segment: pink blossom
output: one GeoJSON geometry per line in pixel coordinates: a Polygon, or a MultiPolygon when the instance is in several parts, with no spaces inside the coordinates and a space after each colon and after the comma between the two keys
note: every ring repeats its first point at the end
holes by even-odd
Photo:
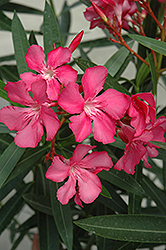
{"type": "Polygon", "coordinates": [[[107,170],[107,171],[111,168],[113,164],[111,159],[106,152],[93,152],[90,154],[87,153],[95,147],[95,146],[84,145],[80,144],[75,149],[73,155],[70,159],[66,159],[62,157],[55,156],[51,165],[48,169],[46,173],[46,178],[50,179],[55,182],[63,182],[68,176],[68,179],[63,186],[60,187],[57,192],[57,197],[59,201],[63,204],[67,204],[72,197],[76,194],[75,199],[75,204],[82,206],[81,199],[85,203],[90,203],[94,201],[98,196],[102,190],[101,184],[99,179],[96,174],[103,170],[107,170]]]}
{"type": "MultiPolygon", "coordinates": [[[[97,26],[103,29],[105,28],[105,23],[102,21],[107,19],[102,17],[106,16],[111,24],[113,28],[120,32],[122,27],[127,30],[129,29],[128,21],[132,21],[132,17],[138,10],[135,2],[134,1],[126,0],[118,0],[114,1],[104,0],[91,0],[93,6],[88,7],[84,13],[85,19],[91,22],[90,27],[91,30],[97,26]],[[98,10],[96,13],[96,10],[95,5],[97,8],[97,6],[102,10],[99,12],[103,13],[100,15],[98,10]]],[[[110,33],[114,33],[112,29],[107,27],[109,29],[110,33]]]]}
{"type": "Polygon", "coordinates": [[[50,100],[57,100],[59,96],[60,90],[60,83],[64,85],[65,86],[70,82],[76,82],[77,76],[77,71],[72,68],[72,67],[68,65],[63,65],[65,64],[69,62],[70,62],[71,56],[71,51],[67,48],[59,47],[55,49],[54,49],[48,53],[47,64],[44,63],[45,57],[43,49],[39,46],[37,45],[33,45],[31,46],[30,46],[25,57],[27,64],[30,69],[34,70],[40,74],[37,74],[37,75],[30,72],[26,72],[22,74],[21,75],[21,79],[27,84],[28,90],[29,92],[31,89],[31,84],[35,81],[40,80],[42,79],[46,81],[47,85],[47,94],[50,100]]]}
{"type": "Polygon", "coordinates": [[[94,139],[101,142],[105,144],[110,143],[114,141],[114,136],[116,132],[115,127],[116,120],[123,117],[128,107],[129,102],[127,96],[113,89],[109,89],[100,95],[98,95],[103,88],[104,82],[108,73],[107,69],[102,66],[95,66],[95,67],[87,69],[82,79],[82,84],[84,92],[84,99],[79,92],[79,85],[68,84],[66,88],[62,90],[58,103],[64,110],[71,114],[80,114],[71,117],[69,126],[75,135],[76,142],[81,142],[92,132],[91,124],[93,120],[93,133],[94,139]]]}
{"type": "Polygon", "coordinates": [[[155,120],[156,116],[156,109],[154,97],[151,93],[140,93],[131,96],[131,103],[128,112],[128,114],[131,118],[131,126],[133,126],[134,127],[136,131],[136,135],[140,135],[145,128],[146,126],[150,121],[153,124],[155,120]]]}
{"type": "Polygon", "coordinates": [[[24,108],[25,107],[9,106],[5,107],[0,110],[0,122],[2,122],[11,130],[18,131],[14,139],[16,145],[20,147],[36,147],[40,141],[42,137],[43,133],[43,126],[45,127],[47,134],[46,140],[51,141],[57,132],[59,127],[60,123],[56,115],[53,110],[49,108],[50,102],[46,94],[46,83],[43,79],[33,83],[31,87],[33,98],[29,94],[25,83],[21,81],[15,82],[17,83],[8,82],[4,89],[6,90],[10,99],[15,102],[28,107],[24,108]]]}
{"type": "Polygon", "coordinates": [[[129,174],[134,174],[135,172],[135,167],[140,161],[142,159],[144,163],[144,167],[151,168],[150,164],[148,162],[148,157],[155,157],[158,155],[158,151],[155,149],[158,148],[158,147],[148,141],[154,141],[165,142],[164,134],[166,130],[166,118],[163,116],[157,119],[156,119],[153,125],[149,123],[139,136],[136,135],[136,130],[130,126],[123,123],[119,121],[118,124],[121,128],[118,128],[118,132],[119,136],[126,144],[127,142],[124,154],[118,161],[115,165],[115,169],[120,170],[124,169],[123,170],[129,174]]]}

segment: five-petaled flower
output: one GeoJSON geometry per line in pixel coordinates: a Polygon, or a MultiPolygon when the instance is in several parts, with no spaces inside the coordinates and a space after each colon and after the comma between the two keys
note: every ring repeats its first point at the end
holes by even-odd
{"type": "Polygon", "coordinates": [[[81,199],[85,203],[90,203],[94,201],[98,196],[102,190],[101,183],[97,175],[95,175],[103,170],[107,170],[107,171],[111,168],[113,164],[111,159],[105,151],[101,152],[93,152],[88,154],[89,151],[96,147],[94,146],[79,144],[75,149],[73,155],[70,159],[66,159],[63,157],[55,156],[51,165],[48,169],[46,173],[46,178],[47,178],[55,182],[63,182],[68,176],[68,179],[63,186],[60,187],[57,192],[57,197],[59,201],[63,204],[67,204],[72,197],[76,194],[75,199],[75,203],[82,206],[81,199]]]}
{"type": "Polygon", "coordinates": [[[92,129],[91,124],[93,120],[93,133],[94,139],[105,144],[107,143],[111,143],[116,140],[113,138],[116,132],[115,127],[116,120],[121,119],[124,115],[128,107],[129,103],[128,99],[126,95],[117,91],[113,89],[109,89],[100,95],[98,95],[103,88],[104,83],[107,76],[108,72],[106,68],[102,66],[97,66],[90,68],[86,69],[85,73],[82,78],[82,84],[84,92],[84,99],[79,92],[79,86],[76,84],[68,84],[66,88],[62,90],[58,103],[64,110],[71,114],[80,114],[73,116],[69,119],[71,121],[69,125],[75,136],[76,142],[81,142],[90,135],[92,129]]]}
{"type": "Polygon", "coordinates": [[[47,85],[47,94],[49,99],[52,100],[58,100],[58,96],[59,98],[61,83],[65,86],[70,82],[71,82],[75,83],[77,78],[77,71],[73,69],[70,65],[63,65],[65,64],[69,62],[70,62],[71,56],[71,52],[69,48],[58,47],[58,48],[52,50],[48,53],[47,64],[45,65],[44,61],[45,57],[43,49],[39,46],[37,45],[34,45],[30,46],[25,57],[27,64],[30,69],[34,70],[40,74],[34,74],[31,72],[26,72],[20,75],[21,79],[27,84],[28,91],[32,90],[31,89],[31,84],[36,81],[42,79],[46,81],[47,85]]]}
{"type": "Polygon", "coordinates": [[[47,134],[46,140],[51,141],[57,132],[60,125],[60,121],[58,120],[57,116],[53,110],[49,108],[50,104],[51,103],[46,94],[46,82],[43,80],[39,80],[39,81],[32,83],[31,89],[33,96],[33,98],[30,96],[25,83],[21,81],[15,82],[8,82],[4,89],[7,91],[9,97],[12,101],[28,107],[24,107],[10,106],[5,107],[0,110],[0,122],[2,122],[11,130],[18,131],[14,139],[16,145],[20,147],[36,147],[40,141],[42,137],[43,133],[43,126],[45,127],[47,134]]]}

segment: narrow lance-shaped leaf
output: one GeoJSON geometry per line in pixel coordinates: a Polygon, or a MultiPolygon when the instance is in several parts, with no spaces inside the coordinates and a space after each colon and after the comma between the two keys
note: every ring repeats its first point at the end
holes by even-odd
{"type": "Polygon", "coordinates": [[[50,181],[50,187],[51,201],[54,219],[59,233],[62,239],[68,250],[72,250],[73,238],[73,229],[72,218],[69,204],[67,205],[63,205],[57,200],[56,196],[56,192],[58,188],[58,184],[56,182],[56,184],[50,181]]]}
{"type": "Polygon", "coordinates": [[[0,157],[0,187],[2,187],[2,186],[5,182],[8,177],[19,160],[23,154],[25,150],[24,148],[19,148],[19,147],[15,145],[14,140],[7,148],[0,157]]]}
{"type": "Polygon", "coordinates": [[[103,237],[118,240],[124,241],[139,242],[147,242],[166,243],[166,217],[164,216],[137,215],[108,215],[106,216],[98,216],[80,220],[76,221],[75,224],[87,231],[103,237]]]}
{"type": "Polygon", "coordinates": [[[37,14],[42,15],[43,12],[37,9],[29,7],[24,5],[13,3],[8,3],[10,4],[6,4],[2,6],[2,9],[5,11],[9,11],[13,12],[13,10],[16,10],[16,12],[24,13],[37,14]]]}
{"type": "Polygon", "coordinates": [[[166,43],[155,39],[149,37],[145,37],[140,35],[132,34],[128,34],[129,37],[148,48],[154,50],[154,51],[164,55],[166,56],[166,43]]]}
{"type": "Polygon", "coordinates": [[[54,14],[49,4],[46,2],[44,13],[43,31],[44,41],[44,48],[46,55],[53,49],[53,43],[55,43],[56,47],[58,47],[62,45],[62,38],[60,34],[60,30],[59,27],[58,22],[55,15],[54,14]]]}
{"type": "MultiPolygon", "coordinates": [[[[121,48],[112,56],[108,60],[105,64],[104,66],[108,69],[108,73],[109,72],[111,76],[115,76],[115,75],[122,66],[123,64],[130,52],[124,47],[121,48]]],[[[134,42],[133,42],[129,44],[131,48],[134,42]]]]}
{"type": "Polygon", "coordinates": [[[60,28],[62,36],[63,36],[63,43],[66,44],[67,36],[68,38],[68,33],[70,28],[71,18],[70,9],[68,9],[68,7],[67,3],[65,0],[61,16],[60,28]],[[67,11],[64,10],[66,10],[67,8],[67,11]]]}
{"type": "Polygon", "coordinates": [[[0,30],[12,31],[11,30],[11,23],[12,23],[11,19],[6,16],[1,10],[0,13],[0,30]]]}
{"type": "Polygon", "coordinates": [[[15,57],[17,64],[17,66],[19,74],[23,73],[29,70],[24,57],[25,57],[25,55],[29,46],[29,43],[27,39],[26,34],[21,22],[18,17],[16,13],[15,11],[12,23],[12,31],[13,41],[15,53],[15,57]]]}
{"type": "Polygon", "coordinates": [[[154,62],[153,58],[148,54],[149,55],[147,55],[150,68],[151,75],[153,84],[153,94],[156,95],[157,87],[157,75],[154,62]]]}

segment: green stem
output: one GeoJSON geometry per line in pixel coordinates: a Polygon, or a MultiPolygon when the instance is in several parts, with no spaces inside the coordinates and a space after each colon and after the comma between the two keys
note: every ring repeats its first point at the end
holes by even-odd
{"type": "Polygon", "coordinates": [[[52,0],[49,0],[51,7],[55,15],[56,15],[55,8],[52,0]]]}

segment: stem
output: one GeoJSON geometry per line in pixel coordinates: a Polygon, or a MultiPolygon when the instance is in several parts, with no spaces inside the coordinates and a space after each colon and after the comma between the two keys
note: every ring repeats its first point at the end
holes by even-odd
{"type": "Polygon", "coordinates": [[[55,15],[56,15],[56,14],[53,2],[52,0],[49,0],[51,7],[55,15]]]}

